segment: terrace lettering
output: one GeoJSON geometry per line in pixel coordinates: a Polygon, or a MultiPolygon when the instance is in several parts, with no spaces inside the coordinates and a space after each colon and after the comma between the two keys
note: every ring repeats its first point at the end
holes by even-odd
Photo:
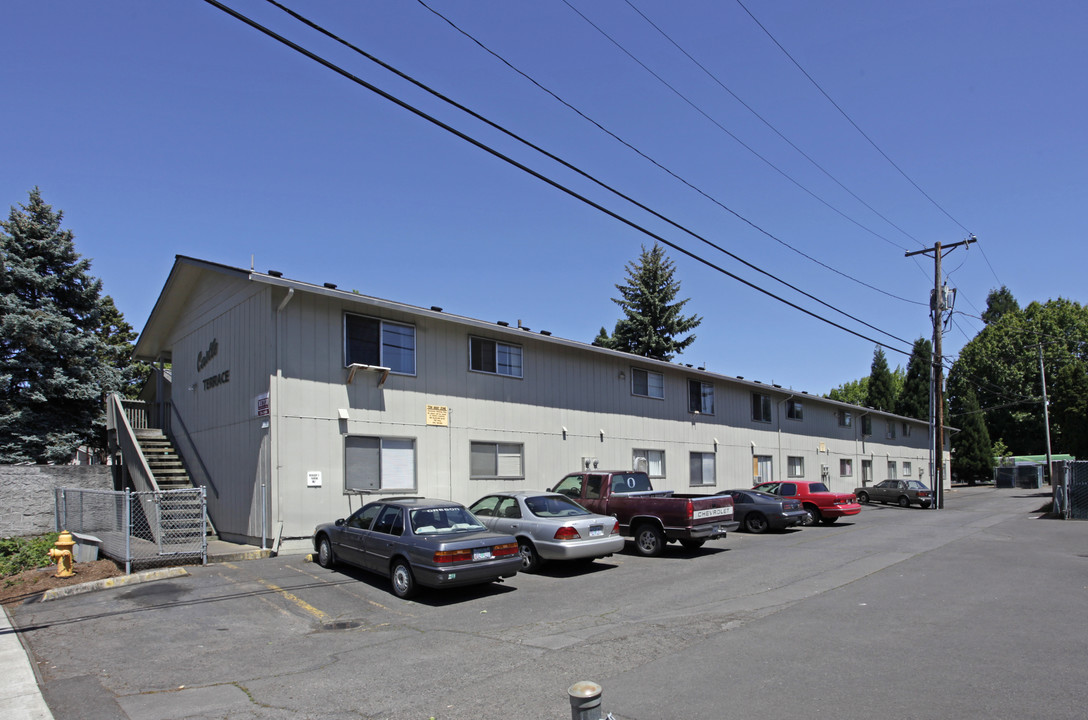
{"type": "Polygon", "coordinates": [[[203,385],[205,390],[209,390],[218,386],[229,382],[230,378],[230,370],[226,370],[218,374],[204,379],[203,380],[203,385]]]}

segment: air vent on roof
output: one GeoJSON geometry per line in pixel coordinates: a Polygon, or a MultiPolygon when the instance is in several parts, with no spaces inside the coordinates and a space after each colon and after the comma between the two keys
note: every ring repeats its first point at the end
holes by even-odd
{"type": "Polygon", "coordinates": [[[546,330],[542,330],[541,329],[540,334],[547,336],[551,336],[552,332],[546,330]]]}
{"type": "Polygon", "coordinates": [[[699,366],[697,369],[701,371],[705,371],[705,366],[699,366]]]}
{"type": "Polygon", "coordinates": [[[772,383],[773,387],[781,389],[782,386],[777,384],[773,384],[772,383]]]}
{"type": "Polygon", "coordinates": [[[757,380],[753,381],[757,384],[762,384],[762,382],[757,380]]]}
{"type": "Polygon", "coordinates": [[[504,327],[508,327],[509,323],[505,321],[497,321],[497,324],[504,327]]]}
{"type": "Polygon", "coordinates": [[[278,278],[282,277],[282,272],[274,270],[268,270],[268,275],[278,278]]]}
{"type": "Polygon", "coordinates": [[[438,312],[443,312],[443,308],[442,308],[438,306],[432,306],[429,308],[433,311],[438,312]]]}
{"type": "Polygon", "coordinates": [[[324,282],[324,287],[331,289],[336,289],[337,285],[334,283],[328,282],[324,282]]]}
{"type": "Polygon", "coordinates": [[[527,326],[519,325],[519,328],[525,331],[531,331],[531,329],[527,326]]]}
{"type": "Polygon", "coordinates": [[[694,366],[691,364],[686,364],[687,369],[688,368],[692,368],[694,366]]]}
{"type": "Polygon", "coordinates": [[[738,380],[744,380],[744,377],[742,376],[736,376],[738,380]]]}

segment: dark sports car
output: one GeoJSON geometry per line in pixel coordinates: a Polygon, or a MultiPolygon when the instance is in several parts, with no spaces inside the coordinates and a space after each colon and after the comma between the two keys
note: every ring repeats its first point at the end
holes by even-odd
{"type": "Polygon", "coordinates": [[[782,530],[803,523],[807,515],[800,501],[781,497],[757,490],[745,489],[725,490],[718,494],[731,496],[734,503],[734,518],[746,532],[761,533],[767,530],[782,530]]]}
{"type": "Polygon", "coordinates": [[[320,525],[314,530],[313,541],[317,562],[323,567],[328,568],[341,561],[391,578],[393,592],[399,597],[408,598],[415,594],[419,585],[435,588],[491,582],[516,575],[522,564],[517,539],[510,535],[491,532],[463,506],[453,501],[418,498],[386,498],[365,505],[346,519],[320,525]]]}

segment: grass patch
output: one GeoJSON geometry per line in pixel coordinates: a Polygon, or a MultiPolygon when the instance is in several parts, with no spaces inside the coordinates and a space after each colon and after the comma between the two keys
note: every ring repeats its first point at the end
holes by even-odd
{"type": "Polygon", "coordinates": [[[59,533],[53,532],[41,536],[0,538],[0,577],[6,577],[28,570],[52,565],[53,561],[48,555],[49,548],[53,548],[59,533]]]}

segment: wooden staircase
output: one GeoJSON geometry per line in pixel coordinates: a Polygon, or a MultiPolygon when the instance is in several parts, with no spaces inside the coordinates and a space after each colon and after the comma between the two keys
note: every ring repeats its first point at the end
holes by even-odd
{"type": "MultiPolygon", "coordinates": [[[[171,442],[160,429],[144,429],[135,431],[137,442],[158,487],[162,491],[185,489],[192,489],[196,487],[193,483],[179,455],[171,442]]],[[[200,522],[200,505],[194,501],[182,503],[172,502],[168,507],[164,507],[161,525],[163,532],[168,535],[180,534],[185,535],[200,522]]],[[[215,539],[216,535],[209,518],[206,518],[206,535],[215,539]]]]}

